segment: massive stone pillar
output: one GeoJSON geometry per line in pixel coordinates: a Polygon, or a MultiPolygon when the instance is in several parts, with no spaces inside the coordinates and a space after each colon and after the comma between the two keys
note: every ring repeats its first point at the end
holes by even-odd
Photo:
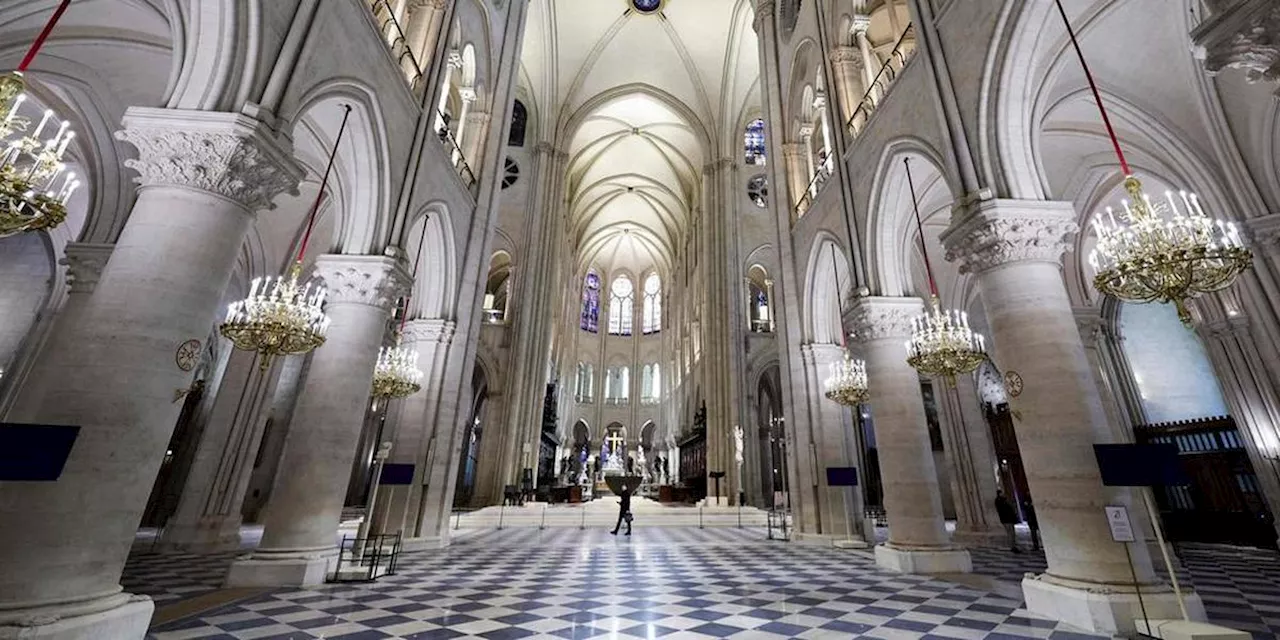
{"type": "Polygon", "coordinates": [[[127,163],[141,175],[138,198],[94,293],[73,325],[66,327],[40,365],[49,380],[59,380],[36,399],[33,422],[79,427],[79,434],[57,482],[0,483],[0,501],[7,515],[0,522],[0,637],[79,638],[142,638],[151,618],[152,601],[122,592],[118,580],[182,404],[173,402],[175,392],[189,386],[192,375],[174,356],[181,344],[206,337],[256,211],[268,207],[275,196],[296,186],[302,174],[280,142],[260,122],[239,114],[130,108],[119,137],[139,149],[139,159],[127,163]]]}
{"type": "Polygon", "coordinates": [[[446,477],[450,465],[448,448],[453,444],[448,436],[453,431],[426,417],[433,414],[442,390],[445,357],[454,333],[454,322],[438,319],[420,319],[407,322],[404,329],[403,346],[419,351],[418,367],[424,372],[423,390],[399,401],[387,425],[393,446],[389,464],[414,464],[412,484],[407,486],[383,485],[380,490],[371,534],[401,533],[405,550],[444,546],[448,540],[447,527],[441,527],[437,521],[447,521],[452,505],[441,505],[446,477]]]}
{"type": "MultiPolygon", "coordinates": [[[[99,281],[115,245],[108,244],[68,243],[64,249],[65,255],[61,262],[66,268],[66,299],[59,308],[47,335],[61,339],[71,327],[75,327],[99,281]]],[[[4,371],[7,378],[19,378],[12,385],[9,398],[0,398],[0,409],[6,404],[12,402],[5,414],[9,422],[29,422],[39,409],[39,399],[44,396],[44,386],[49,382],[38,375],[48,370],[38,366],[38,361],[42,359],[56,347],[56,341],[48,341],[24,363],[24,369],[4,371]]]]}
{"type": "Polygon", "coordinates": [[[863,531],[863,507],[860,487],[829,487],[825,469],[832,467],[855,467],[860,475],[865,471],[857,440],[850,422],[850,410],[824,397],[824,381],[830,374],[833,365],[844,360],[844,348],[835,344],[806,344],[801,349],[805,375],[808,432],[797,434],[797,440],[787,445],[794,447],[795,473],[799,481],[792,489],[792,499],[809,507],[798,511],[803,516],[796,519],[797,538],[801,540],[817,539],[844,546],[865,547],[875,536],[863,531]]]}
{"type": "Polygon", "coordinates": [[[986,420],[973,374],[957,376],[953,387],[941,380],[935,380],[934,387],[939,396],[939,415],[949,469],[956,514],[956,528],[953,539],[958,544],[985,546],[1007,546],[1006,534],[995,510],[996,485],[995,456],[990,427],[986,420]]]}
{"type": "Polygon", "coordinates": [[[323,255],[316,261],[316,274],[324,280],[329,293],[326,311],[331,321],[326,342],[312,354],[310,367],[292,420],[293,425],[283,453],[279,471],[266,511],[264,536],[258,549],[250,556],[239,559],[230,567],[226,586],[302,586],[322,583],[337,556],[336,532],[372,386],[373,371],[383,340],[392,303],[402,294],[409,280],[401,264],[391,257],[374,256],[323,255]]]}
{"type": "Polygon", "coordinates": [[[242,507],[254,460],[259,447],[280,369],[279,362],[263,370],[260,355],[237,350],[231,356],[218,388],[218,395],[204,427],[174,515],[165,525],[161,542],[163,548],[201,553],[238,549],[242,507]]]}
{"type": "MultiPolygon", "coordinates": [[[[1123,545],[1112,540],[1103,507],[1120,504],[1138,510],[1127,489],[1103,487],[1092,444],[1113,441],[1062,279],[1060,260],[1070,235],[1076,231],[1076,214],[1069,203],[990,200],[971,205],[942,236],[950,260],[959,262],[961,271],[975,275],[990,328],[995,360],[1005,373],[1018,440],[1043,537],[1048,567],[1046,573],[1024,579],[1023,588],[1028,610],[1096,632],[1134,632],[1134,619],[1142,615],[1131,585],[1136,572],[1148,615],[1154,618],[1180,618],[1171,590],[1157,582],[1146,547],[1131,544],[1132,566],[1123,545]]],[[[1198,597],[1191,593],[1187,604],[1193,616],[1205,616],[1198,597]]]]}
{"type": "Polygon", "coordinates": [[[923,302],[917,298],[862,297],[856,300],[850,311],[853,331],[867,363],[871,408],[882,479],[885,508],[889,526],[889,541],[876,547],[877,565],[891,570],[909,573],[960,573],[972,570],[968,551],[952,544],[946,531],[936,467],[929,434],[918,372],[907,364],[904,343],[910,336],[913,319],[924,312],[923,302]]]}

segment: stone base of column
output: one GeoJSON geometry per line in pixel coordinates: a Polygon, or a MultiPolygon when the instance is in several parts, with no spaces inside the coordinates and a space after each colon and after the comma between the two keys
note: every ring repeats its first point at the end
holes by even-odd
{"type": "Polygon", "coordinates": [[[445,548],[449,546],[451,540],[446,536],[434,536],[430,537],[407,538],[401,540],[401,551],[405,553],[427,550],[436,550],[445,548]]]}
{"type": "Polygon", "coordinates": [[[248,587],[291,587],[320,585],[324,583],[327,576],[336,569],[338,554],[336,546],[322,549],[303,550],[261,551],[236,559],[230,567],[224,584],[225,588],[248,587]]]}
{"type": "Polygon", "coordinates": [[[958,547],[914,548],[910,549],[894,547],[887,543],[875,546],[875,557],[877,566],[883,569],[900,573],[915,574],[951,574],[972,572],[972,562],[968,551],[958,547]]]}
{"type": "Polygon", "coordinates": [[[1009,541],[1007,533],[1002,530],[992,530],[988,531],[976,530],[956,530],[952,535],[952,540],[955,544],[970,548],[975,547],[989,547],[1005,549],[1009,548],[1009,541]]]}
{"type": "MultiPolygon", "coordinates": [[[[1120,585],[1104,585],[1069,581],[1042,575],[1024,577],[1022,588],[1027,609],[1034,614],[1068,624],[1093,633],[1126,635],[1136,633],[1135,620],[1143,618],[1143,607],[1149,619],[1182,619],[1175,594],[1168,585],[1153,585],[1141,588],[1141,602],[1132,587],[1120,585]]],[[[1191,620],[1203,621],[1207,618],[1204,606],[1198,594],[1184,590],[1183,598],[1191,620]]]]}
{"type": "Polygon", "coordinates": [[[821,534],[815,534],[795,532],[792,538],[797,543],[816,546],[822,546],[846,549],[870,549],[872,545],[868,543],[859,535],[852,536],[821,534]]]}
{"type": "Polygon", "coordinates": [[[150,597],[125,593],[118,593],[108,597],[76,602],[19,609],[0,608],[0,640],[101,640],[106,638],[124,640],[141,640],[145,636],[154,612],[154,604],[150,597]]]}
{"type": "Polygon", "coordinates": [[[194,523],[169,523],[163,530],[159,546],[162,550],[204,554],[236,550],[240,547],[240,535],[241,517],[228,517],[204,518],[194,523]]]}

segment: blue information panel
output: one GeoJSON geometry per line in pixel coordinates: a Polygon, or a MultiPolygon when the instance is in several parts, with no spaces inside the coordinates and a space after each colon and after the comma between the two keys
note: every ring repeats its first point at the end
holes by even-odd
{"type": "Polygon", "coordinates": [[[81,427],[68,426],[0,423],[0,481],[17,481],[50,482],[58,480],[62,472],[81,427]]]}
{"type": "Polygon", "coordinates": [[[380,481],[382,485],[402,486],[412,484],[415,466],[414,464],[400,464],[384,463],[381,474],[380,481]]]}
{"type": "Polygon", "coordinates": [[[1178,458],[1178,447],[1173,444],[1094,444],[1095,454],[1102,477],[1105,486],[1126,486],[1130,487],[1153,486],[1174,486],[1190,484],[1178,458]]]}
{"type": "Polygon", "coordinates": [[[858,486],[857,472],[855,467],[826,467],[827,482],[828,486],[858,486]]]}

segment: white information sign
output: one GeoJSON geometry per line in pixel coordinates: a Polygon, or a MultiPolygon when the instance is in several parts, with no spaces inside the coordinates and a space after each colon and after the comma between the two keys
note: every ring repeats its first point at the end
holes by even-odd
{"type": "Polygon", "coordinates": [[[1119,542],[1135,542],[1135,535],[1127,512],[1127,508],[1123,506],[1106,506],[1105,511],[1111,535],[1114,541],[1119,542]]]}

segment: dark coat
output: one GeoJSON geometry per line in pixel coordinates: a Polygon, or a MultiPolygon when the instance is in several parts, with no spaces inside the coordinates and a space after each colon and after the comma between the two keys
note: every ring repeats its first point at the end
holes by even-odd
{"type": "Polygon", "coordinates": [[[620,495],[620,510],[623,512],[629,512],[631,505],[631,492],[629,488],[624,488],[620,495]]]}
{"type": "Polygon", "coordinates": [[[1002,524],[1015,524],[1019,522],[1018,515],[1011,501],[1003,495],[998,495],[995,500],[995,506],[1000,520],[1002,524]]]}

